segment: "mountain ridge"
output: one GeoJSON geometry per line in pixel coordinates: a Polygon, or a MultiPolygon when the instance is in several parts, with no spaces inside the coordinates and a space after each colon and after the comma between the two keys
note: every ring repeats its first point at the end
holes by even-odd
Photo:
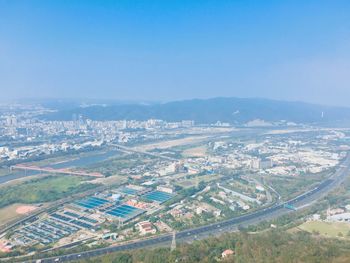
{"type": "Polygon", "coordinates": [[[62,110],[41,116],[42,119],[49,120],[71,120],[73,115],[81,115],[85,118],[96,120],[135,120],[160,119],[170,121],[193,120],[198,123],[213,123],[219,121],[234,124],[243,123],[257,119],[273,122],[282,120],[299,123],[321,123],[333,121],[350,121],[350,108],[343,107],[329,106],[301,102],[283,101],[259,98],[227,98],[219,97],[208,99],[197,99],[150,104],[151,105],[137,104],[101,105],[96,105],[62,110]]]}

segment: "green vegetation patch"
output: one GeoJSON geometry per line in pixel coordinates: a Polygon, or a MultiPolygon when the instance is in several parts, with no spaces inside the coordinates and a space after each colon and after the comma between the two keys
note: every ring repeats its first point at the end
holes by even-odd
{"type": "Polygon", "coordinates": [[[312,233],[316,233],[324,236],[333,237],[349,237],[350,229],[350,223],[334,222],[333,222],[311,221],[310,222],[306,222],[298,227],[299,229],[312,233]]]}
{"type": "Polygon", "coordinates": [[[198,182],[208,183],[212,181],[218,180],[223,176],[216,174],[210,174],[208,175],[196,175],[191,178],[190,179],[176,182],[174,183],[184,188],[196,187],[197,183],[198,182]]]}
{"type": "Polygon", "coordinates": [[[135,154],[130,154],[119,156],[116,158],[111,158],[107,160],[100,162],[97,163],[88,167],[90,171],[99,172],[105,175],[109,176],[121,173],[119,172],[123,169],[131,168],[135,167],[139,165],[146,164],[152,162],[152,160],[149,156],[145,156],[134,153],[135,154]]]}
{"type": "Polygon", "coordinates": [[[236,233],[223,235],[217,238],[212,237],[201,241],[196,241],[191,244],[180,244],[174,252],[167,248],[161,248],[145,250],[138,250],[130,252],[121,252],[84,260],[75,261],[81,263],[101,263],[105,262],[120,263],[149,263],[182,262],[190,263],[199,262],[203,263],[226,262],[262,263],[269,262],[273,263],[290,262],[302,262],[306,263],[317,262],[321,263],[336,262],[349,262],[350,256],[350,243],[344,240],[316,238],[308,233],[302,232],[294,234],[278,231],[268,231],[268,232],[252,235],[245,233],[236,233]],[[228,259],[222,260],[221,253],[227,249],[231,249],[236,253],[228,259]]]}
{"type": "Polygon", "coordinates": [[[270,185],[280,193],[282,197],[287,198],[285,199],[290,198],[302,193],[309,189],[314,185],[318,185],[322,178],[320,178],[316,176],[298,176],[293,178],[289,177],[273,177],[266,179],[269,185],[270,185]]]}
{"type": "Polygon", "coordinates": [[[82,183],[84,178],[69,176],[50,176],[48,177],[42,178],[29,181],[18,185],[7,187],[0,188],[0,208],[14,203],[21,203],[28,204],[46,202],[54,201],[68,196],[72,194],[76,193],[96,187],[96,185],[86,183],[82,183]]]}

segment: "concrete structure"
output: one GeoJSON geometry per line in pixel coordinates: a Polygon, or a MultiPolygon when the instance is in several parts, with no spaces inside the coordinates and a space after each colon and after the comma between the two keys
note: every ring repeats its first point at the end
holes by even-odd
{"type": "Polygon", "coordinates": [[[157,190],[168,193],[172,194],[175,191],[173,187],[169,185],[159,185],[161,186],[157,186],[157,190]]]}

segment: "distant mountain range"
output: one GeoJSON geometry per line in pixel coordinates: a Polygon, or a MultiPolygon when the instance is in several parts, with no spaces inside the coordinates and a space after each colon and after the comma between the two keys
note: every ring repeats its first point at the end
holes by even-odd
{"type": "Polygon", "coordinates": [[[214,98],[212,99],[198,99],[170,102],[166,103],[144,104],[121,104],[97,105],[59,109],[55,112],[42,116],[43,119],[50,120],[71,120],[73,115],[81,115],[85,118],[96,120],[145,120],[153,118],[169,121],[193,120],[197,123],[214,123],[218,121],[234,124],[243,124],[258,119],[270,122],[274,122],[284,120],[289,122],[302,123],[320,123],[350,121],[350,108],[340,107],[325,106],[299,102],[289,102],[265,99],[247,98],[214,98]]]}

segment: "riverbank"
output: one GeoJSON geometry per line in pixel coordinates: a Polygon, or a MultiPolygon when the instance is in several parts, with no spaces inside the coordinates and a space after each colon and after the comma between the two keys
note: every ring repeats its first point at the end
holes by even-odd
{"type": "MultiPolygon", "coordinates": [[[[63,158],[61,157],[59,158],[47,159],[44,161],[32,162],[28,164],[40,167],[49,167],[55,169],[62,169],[78,167],[81,168],[85,168],[89,166],[106,160],[120,154],[120,152],[116,150],[112,150],[104,151],[98,150],[100,151],[81,154],[76,155],[63,158]]],[[[22,178],[34,176],[41,173],[37,171],[14,171],[5,173],[3,170],[2,176],[0,176],[0,185],[11,181],[20,179],[22,178]]],[[[5,168],[1,169],[4,170],[5,168]]]]}

